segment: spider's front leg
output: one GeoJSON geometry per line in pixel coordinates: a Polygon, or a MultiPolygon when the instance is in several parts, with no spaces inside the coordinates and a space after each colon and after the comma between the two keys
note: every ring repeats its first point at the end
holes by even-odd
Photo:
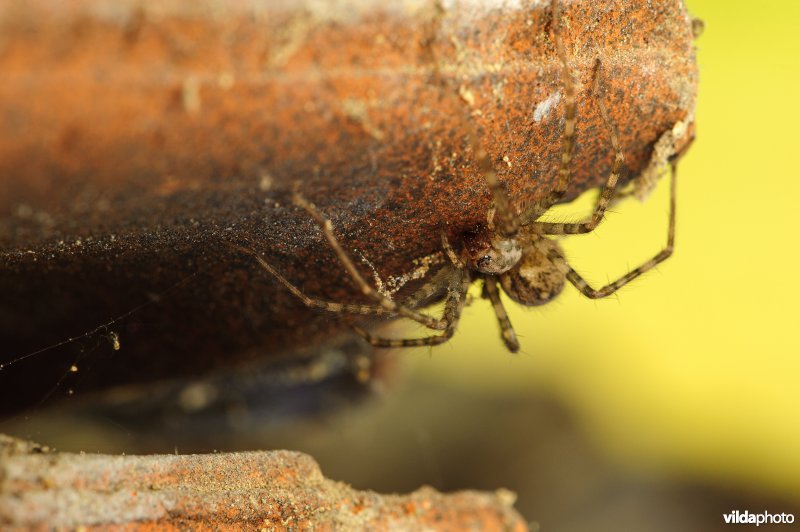
{"type": "Polygon", "coordinates": [[[522,212],[519,217],[519,225],[524,226],[529,224],[538,218],[565,195],[571,179],[571,164],[575,143],[575,135],[577,120],[577,92],[572,70],[569,65],[566,49],[562,37],[561,6],[559,0],[552,0],[552,39],[561,68],[561,74],[564,93],[564,105],[565,119],[560,158],[560,163],[555,186],[545,198],[533,204],[522,212]]]}
{"type": "Polygon", "coordinates": [[[608,110],[601,94],[602,64],[599,58],[595,65],[594,86],[593,90],[599,111],[604,123],[608,129],[611,143],[615,156],[611,171],[597,201],[591,217],[588,221],[573,223],[560,223],[540,222],[532,221],[544,212],[539,213],[533,212],[523,214],[523,226],[532,223],[538,233],[550,235],[583,234],[593,231],[603,219],[608,206],[614,197],[624,161],[624,156],[616,129],[610,118],[608,110]]]}
{"type": "Polygon", "coordinates": [[[333,231],[333,226],[330,220],[319,211],[314,204],[310,203],[296,191],[293,196],[294,203],[302,208],[317,222],[330,246],[336,254],[340,262],[364,295],[371,298],[388,313],[405,317],[435,330],[446,330],[449,325],[445,319],[438,319],[428,314],[412,309],[405,305],[399,304],[374,288],[367,282],[355,266],[352,260],[339,243],[333,231]]]}
{"type": "Polygon", "coordinates": [[[275,278],[304,304],[310,308],[323,310],[336,313],[342,313],[366,315],[373,315],[389,317],[394,316],[394,313],[381,306],[358,304],[342,303],[315,298],[308,296],[299,288],[286,279],[286,278],[253,249],[229,242],[225,242],[226,245],[236,250],[251,256],[257,261],[260,267],[269,273],[275,278]]]}
{"type": "Polygon", "coordinates": [[[515,353],[520,350],[520,345],[507,313],[502,303],[497,285],[497,279],[493,276],[487,275],[484,280],[484,291],[485,295],[491,302],[501,330],[501,336],[506,346],[510,352],[515,353]]]}
{"type": "Polygon", "coordinates": [[[406,339],[395,339],[376,336],[358,327],[354,327],[355,331],[373,346],[385,348],[400,347],[432,346],[441,344],[449,340],[454,334],[467,298],[467,294],[471,281],[468,269],[461,267],[451,269],[452,274],[448,284],[448,292],[442,321],[448,324],[441,334],[426,337],[406,339]]]}
{"type": "Polygon", "coordinates": [[[386,348],[397,347],[433,346],[443,343],[450,339],[454,334],[464,306],[469,304],[468,292],[471,281],[470,273],[465,264],[457,255],[447,239],[446,234],[442,230],[441,237],[443,249],[451,262],[451,266],[444,267],[436,274],[432,280],[422,287],[406,301],[406,305],[412,306],[425,301],[438,292],[442,286],[446,286],[447,292],[442,321],[447,324],[443,333],[427,337],[408,339],[394,339],[375,336],[360,328],[354,327],[355,331],[373,346],[386,348]]]}

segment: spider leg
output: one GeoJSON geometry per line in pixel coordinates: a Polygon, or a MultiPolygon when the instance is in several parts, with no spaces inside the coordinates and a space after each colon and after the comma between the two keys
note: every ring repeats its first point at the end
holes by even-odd
{"type": "Polygon", "coordinates": [[[339,260],[355,283],[361,290],[363,294],[372,299],[381,307],[391,314],[396,314],[413,320],[429,328],[437,330],[444,330],[449,326],[447,322],[424,313],[414,310],[396,302],[385,296],[369,285],[357,269],[351,259],[341,246],[333,232],[332,222],[324,216],[314,205],[303,198],[299,193],[295,192],[293,202],[304,209],[320,226],[327,241],[336,254],[339,260]]]}
{"type": "Polygon", "coordinates": [[[446,235],[444,231],[442,231],[441,234],[442,245],[444,250],[452,264],[457,268],[462,268],[466,266],[457,255],[448,240],[446,235]]]}
{"type": "Polygon", "coordinates": [[[496,228],[497,232],[504,237],[512,237],[516,235],[519,229],[519,219],[513,212],[511,208],[509,199],[504,185],[499,181],[495,170],[488,154],[481,146],[476,151],[477,162],[483,177],[493,197],[493,207],[492,220],[489,225],[496,228]],[[499,219],[495,222],[495,218],[499,219]]]}
{"type": "Polygon", "coordinates": [[[448,287],[448,295],[442,320],[448,324],[441,334],[426,337],[407,339],[394,339],[375,336],[359,327],[353,327],[356,333],[363,337],[367,342],[376,347],[387,348],[400,347],[432,346],[441,344],[449,340],[453,336],[462,312],[471,280],[468,269],[463,268],[456,268],[452,270],[453,275],[448,287]]]}
{"type": "Polygon", "coordinates": [[[551,235],[576,234],[584,234],[593,231],[603,219],[607,208],[615,194],[622,166],[624,162],[624,156],[616,129],[610,118],[606,105],[601,95],[600,86],[602,68],[599,58],[596,63],[594,81],[594,92],[599,110],[603,120],[609,131],[612,146],[615,153],[615,157],[610,174],[598,199],[591,217],[588,221],[573,223],[563,223],[533,222],[541,233],[551,235]]]}
{"type": "MultiPolygon", "coordinates": [[[[437,295],[442,293],[448,286],[454,274],[453,267],[458,268],[465,268],[464,264],[458,257],[449,242],[443,230],[441,236],[443,248],[453,266],[446,265],[440,269],[425,283],[407,298],[403,302],[404,306],[412,308],[417,308],[423,305],[437,295]]],[[[466,301],[465,306],[469,304],[469,300],[466,301]]]]}
{"type": "Polygon", "coordinates": [[[519,223],[523,226],[528,225],[561,199],[567,191],[571,177],[570,165],[574,151],[577,116],[576,89],[572,72],[569,66],[566,49],[562,39],[561,7],[559,0],[552,0],[552,29],[554,45],[561,65],[564,90],[565,125],[562,140],[560,163],[556,185],[547,197],[526,208],[519,218],[519,223]]]}
{"type": "Polygon", "coordinates": [[[515,332],[501,301],[496,278],[493,276],[486,276],[484,287],[486,295],[490,299],[500,327],[503,340],[506,346],[512,353],[516,353],[520,347],[515,332]]]}
{"type": "Polygon", "coordinates": [[[452,266],[446,265],[439,270],[425,283],[407,298],[402,301],[404,305],[411,308],[418,308],[430,301],[437,295],[442,295],[449,285],[450,280],[454,274],[452,266]]]}
{"type": "Polygon", "coordinates": [[[615,281],[599,289],[594,289],[573,269],[567,263],[557,252],[553,251],[547,257],[558,265],[572,284],[586,296],[593,299],[606,297],[634,279],[651,269],[671,255],[674,247],[676,203],[676,177],[677,173],[676,162],[673,161],[671,168],[670,209],[667,246],[649,260],[621,277],[615,281]]]}
{"type": "Polygon", "coordinates": [[[391,316],[396,314],[381,306],[374,305],[352,304],[346,304],[309,297],[296,286],[289,281],[271,265],[253,250],[230,242],[225,242],[226,245],[251,256],[257,261],[261,268],[268,272],[273,276],[294,295],[304,303],[307,307],[340,313],[347,313],[367,315],[391,316]]]}

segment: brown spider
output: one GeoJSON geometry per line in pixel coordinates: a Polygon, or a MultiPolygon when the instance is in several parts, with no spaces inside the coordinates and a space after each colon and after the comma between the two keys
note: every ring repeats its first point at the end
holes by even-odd
{"type": "MultiPolygon", "coordinates": [[[[261,266],[275,277],[307,306],[333,312],[406,317],[440,333],[431,336],[409,339],[391,339],[378,337],[358,327],[354,327],[357,333],[375,347],[406,347],[442,344],[453,336],[467,298],[468,289],[474,281],[483,280],[483,295],[491,301],[500,326],[505,345],[512,353],[520,350],[518,340],[500,298],[498,284],[511,299],[523,305],[534,306],[546,303],[559,294],[568,280],[589,299],[606,297],[670,256],[673,250],[675,222],[675,161],[671,163],[672,173],[668,237],[666,247],[648,261],[600,289],[594,289],[568,264],[558,243],[550,235],[583,234],[593,231],[603,219],[608,205],[614,197],[624,157],[617,135],[600,92],[601,64],[597,60],[593,88],[602,118],[608,129],[615,156],[613,166],[589,220],[575,223],[554,223],[537,221],[543,214],[563,197],[569,185],[576,119],[576,93],[558,24],[553,24],[554,43],[561,63],[565,94],[565,121],[558,178],[554,189],[547,197],[518,213],[513,209],[505,188],[497,178],[488,154],[480,146],[475,149],[477,161],[495,203],[487,217],[488,224],[483,230],[465,236],[460,252],[456,252],[442,232],[442,246],[450,261],[409,298],[399,303],[372,287],[363,277],[334,235],[332,223],[313,205],[295,191],[293,202],[303,208],[320,226],[327,241],[350,276],[365,295],[375,301],[374,305],[346,304],[311,298],[286,279],[253,250],[231,244],[236,248],[255,257],[261,266]],[[443,315],[438,318],[416,309],[442,294],[445,300],[443,315]]],[[[558,2],[553,2],[553,20],[560,20],[558,2]]]]}

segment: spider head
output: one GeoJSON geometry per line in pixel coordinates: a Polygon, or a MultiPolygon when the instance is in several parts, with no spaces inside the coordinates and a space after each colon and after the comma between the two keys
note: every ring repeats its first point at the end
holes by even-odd
{"type": "Polygon", "coordinates": [[[466,265],[471,269],[485,274],[498,275],[508,271],[516,265],[522,256],[522,250],[515,237],[505,237],[483,231],[467,234],[464,239],[465,245],[464,252],[466,265]]]}
{"type": "Polygon", "coordinates": [[[548,302],[557,296],[563,288],[566,280],[564,273],[548,258],[550,251],[556,251],[559,255],[563,255],[557,242],[540,236],[525,248],[521,258],[513,268],[499,276],[499,281],[503,289],[510,298],[523,305],[530,306],[540,305],[548,302]]]}

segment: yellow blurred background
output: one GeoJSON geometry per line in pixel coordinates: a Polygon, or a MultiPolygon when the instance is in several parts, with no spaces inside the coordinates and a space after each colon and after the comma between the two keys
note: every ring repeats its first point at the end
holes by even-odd
{"type": "MultiPolygon", "coordinates": [[[[697,116],[697,140],[679,167],[676,252],[671,259],[607,300],[590,301],[568,286],[557,301],[533,311],[505,301],[524,348],[522,354],[510,357],[500,342],[496,321],[487,304],[479,299],[467,310],[455,339],[448,346],[416,352],[418,372],[469,387],[511,393],[515,390],[545,390],[567,404],[595,443],[622,465],[687,478],[694,478],[800,499],[800,326],[797,236],[793,230],[800,188],[797,139],[800,116],[796,96],[800,88],[800,3],[792,0],[762,2],[691,0],[688,8],[707,25],[697,44],[701,76],[697,116]]],[[[668,188],[666,180],[643,205],[632,199],[619,204],[594,235],[565,237],[563,243],[572,265],[599,286],[649,258],[665,244],[668,188]]],[[[557,217],[590,212],[594,194],[555,212],[557,217]]]]}

